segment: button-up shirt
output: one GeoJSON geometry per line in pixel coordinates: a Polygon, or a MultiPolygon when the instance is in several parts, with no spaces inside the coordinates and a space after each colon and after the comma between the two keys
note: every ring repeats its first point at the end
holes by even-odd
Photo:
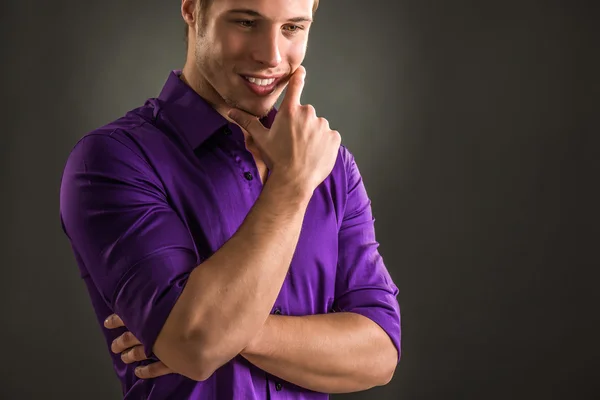
{"type": "MultiPolygon", "coordinates": [[[[133,368],[157,361],[152,351],[156,338],[183,289],[191,271],[198,268],[234,234],[259,196],[263,187],[253,156],[246,148],[243,132],[237,125],[228,121],[180,79],[180,69],[170,73],[159,96],[110,123],[84,135],[75,145],[66,162],[60,192],[60,213],[63,229],[70,241],[81,276],[85,283],[117,375],[121,382],[125,399],[325,399],[328,395],[308,390],[277,378],[255,366],[239,355],[215,371],[211,377],[201,383],[175,373],[144,381],[136,377],[133,368]],[[110,351],[110,343],[127,329],[141,341],[150,359],[128,365],[110,351]],[[126,328],[110,330],[103,327],[103,320],[114,312],[125,320],[126,328]]],[[[342,145],[332,172],[316,189],[308,205],[296,249],[283,285],[271,312],[291,317],[338,312],[358,313],[377,323],[389,336],[400,355],[400,312],[397,300],[398,289],[391,278],[378,251],[370,202],[354,158],[348,149],[342,145]]],[[[269,128],[276,114],[275,108],[262,122],[269,128]]]]}

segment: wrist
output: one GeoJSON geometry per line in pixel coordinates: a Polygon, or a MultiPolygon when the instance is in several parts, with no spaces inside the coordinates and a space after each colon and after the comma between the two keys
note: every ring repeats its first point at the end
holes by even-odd
{"type": "Polygon", "coordinates": [[[261,350],[265,341],[266,333],[267,330],[270,325],[272,318],[270,314],[267,319],[259,331],[258,331],[241,352],[241,356],[256,356],[260,355],[263,350],[261,350]]]}
{"type": "Polygon", "coordinates": [[[301,205],[308,205],[315,189],[305,182],[307,181],[291,174],[273,170],[271,173],[265,185],[265,189],[267,186],[271,190],[276,192],[278,197],[285,201],[287,203],[293,203],[301,205]]]}

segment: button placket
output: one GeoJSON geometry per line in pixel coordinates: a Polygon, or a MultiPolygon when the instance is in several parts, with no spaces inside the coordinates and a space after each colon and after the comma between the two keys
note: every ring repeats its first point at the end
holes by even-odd
{"type": "Polygon", "coordinates": [[[259,190],[255,183],[253,182],[259,173],[251,153],[247,149],[242,136],[242,140],[238,142],[238,136],[241,135],[238,127],[225,126],[221,131],[224,136],[231,137],[233,140],[228,143],[232,144],[235,143],[235,145],[231,147],[230,153],[245,180],[248,182],[248,186],[252,191],[259,190]],[[232,150],[234,146],[236,150],[232,150]]]}
{"type": "MultiPolygon", "coordinates": [[[[235,161],[238,167],[241,171],[244,178],[249,182],[254,180],[254,176],[251,171],[248,170],[248,166],[244,161],[242,154],[239,153],[239,149],[234,151],[230,151],[231,156],[235,161]]],[[[231,136],[233,131],[227,126],[222,129],[222,134],[225,136],[231,136]]]]}

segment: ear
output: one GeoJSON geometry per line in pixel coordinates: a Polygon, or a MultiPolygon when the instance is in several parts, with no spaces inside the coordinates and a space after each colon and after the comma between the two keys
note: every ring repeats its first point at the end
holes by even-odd
{"type": "Polygon", "coordinates": [[[197,0],[182,0],[181,9],[182,16],[187,25],[192,29],[195,29],[197,12],[196,14],[196,6],[197,0]]]}

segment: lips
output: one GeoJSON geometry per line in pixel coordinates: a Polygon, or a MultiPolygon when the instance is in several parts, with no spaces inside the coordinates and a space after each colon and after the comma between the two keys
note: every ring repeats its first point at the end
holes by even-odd
{"type": "Polygon", "coordinates": [[[265,96],[271,94],[281,79],[281,76],[275,76],[271,77],[265,76],[248,76],[240,75],[243,79],[249,89],[255,94],[261,96],[265,96]]]}

